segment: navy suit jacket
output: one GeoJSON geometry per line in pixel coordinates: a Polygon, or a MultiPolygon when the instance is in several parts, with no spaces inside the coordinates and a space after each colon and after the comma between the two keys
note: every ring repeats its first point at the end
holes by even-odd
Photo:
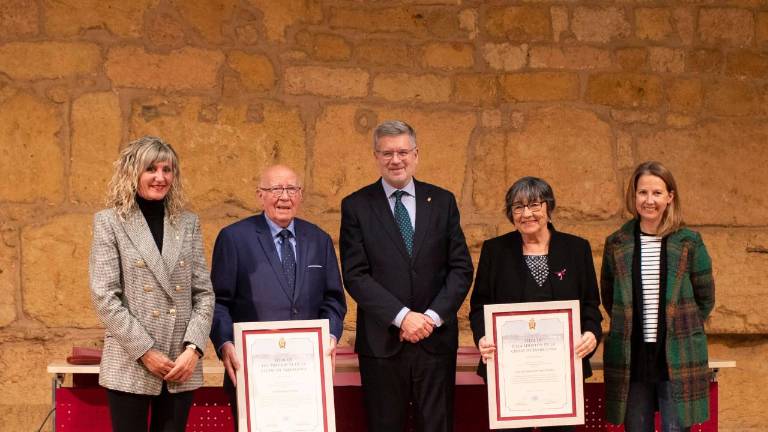
{"type": "Polygon", "coordinates": [[[213,253],[211,277],[216,297],[216,301],[211,334],[212,341],[217,351],[226,341],[233,341],[233,323],[240,322],[317,319],[325,318],[329,320],[331,334],[340,340],[346,308],[346,304],[336,255],[330,236],[312,223],[296,218],[294,222],[297,262],[295,292],[291,298],[274,241],[263,213],[239,221],[222,229],[217,238],[213,253]]]}

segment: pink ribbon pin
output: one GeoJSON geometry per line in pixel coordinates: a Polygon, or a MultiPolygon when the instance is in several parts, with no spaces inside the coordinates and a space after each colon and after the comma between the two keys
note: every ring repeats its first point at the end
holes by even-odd
{"type": "Polygon", "coordinates": [[[566,273],[566,269],[562,269],[561,271],[557,272],[555,272],[556,276],[562,281],[563,280],[566,273]]]}

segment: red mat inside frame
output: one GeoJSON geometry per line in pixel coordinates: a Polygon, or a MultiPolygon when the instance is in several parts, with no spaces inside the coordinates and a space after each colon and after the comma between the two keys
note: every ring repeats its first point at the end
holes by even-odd
{"type": "MultiPolygon", "coordinates": [[[[105,391],[97,386],[88,388],[59,388],[56,392],[57,402],[56,431],[101,432],[110,431],[110,420],[105,391]]],[[[195,392],[195,399],[186,430],[190,432],[229,432],[233,430],[233,422],[228,400],[221,387],[204,387],[195,392]]],[[[456,387],[456,400],[455,431],[460,432],[474,432],[488,430],[486,389],[481,385],[461,385],[456,387]]],[[[365,430],[365,418],[362,403],[362,393],[360,387],[354,386],[334,388],[337,432],[359,432],[365,430]]],[[[587,424],[576,429],[580,432],[602,431],[611,432],[619,432],[624,428],[612,426],[604,421],[603,383],[590,383],[585,386],[585,411],[587,424]]],[[[710,383],[710,421],[693,427],[692,432],[717,432],[717,383],[710,383]]]]}

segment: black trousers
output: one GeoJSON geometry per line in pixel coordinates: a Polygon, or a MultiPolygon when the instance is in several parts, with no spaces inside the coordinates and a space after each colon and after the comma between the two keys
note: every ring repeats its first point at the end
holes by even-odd
{"type": "Polygon", "coordinates": [[[378,358],[359,355],[360,373],[367,417],[368,431],[373,432],[399,432],[404,430],[409,410],[409,401],[412,405],[418,431],[428,432],[452,432],[454,425],[454,398],[456,359],[455,353],[447,354],[433,354],[424,350],[417,344],[406,343],[398,354],[389,358],[378,358]]]}
{"type": "Polygon", "coordinates": [[[146,395],[129,393],[108,389],[107,392],[113,432],[136,432],[140,431],[161,432],[185,432],[188,415],[193,402],[193,391],[177,393],[169,393],[165,382],[160,395],[146,395]]]}
{"type": "Polygon", "coordinates": [[[225,370],[223,384],[223,388],[229,399],[233,418],[234,427],[234,431],[238,432],[239,428],[239,422],[237,402],[237,396],[236,389],[225,370]]]}

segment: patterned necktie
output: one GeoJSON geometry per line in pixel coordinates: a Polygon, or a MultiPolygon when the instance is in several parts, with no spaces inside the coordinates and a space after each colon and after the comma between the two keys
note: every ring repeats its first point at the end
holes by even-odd
{"type": "Polygon", "coordinates": [[[282,229],[278,234],[281,238],[280,248],[283,271],[287,280],[291,296],[292,298],[295,289],[296,269],[296,261],[293,248],[289,239],[292,235],[290,231],[286,229],[282,229]]]}
{"type": "Polygon", "coordinates": [[[395,197],[394,216],[405,243],[405,245],[409,255],[412,255],[413,241],[413,237],[414,233],[409,214],[402,201],[402,197],[408,193],[402,190],[398,190],[393,193],[395,197]]]}

